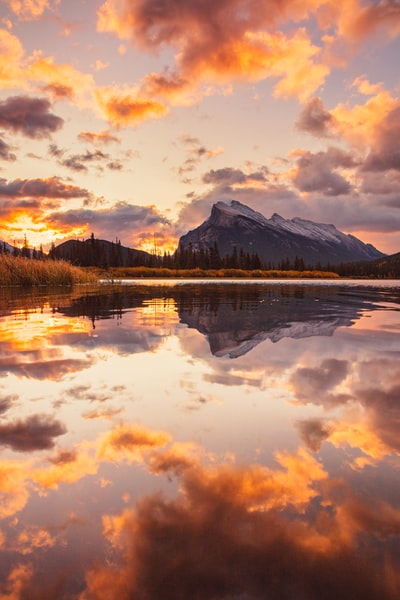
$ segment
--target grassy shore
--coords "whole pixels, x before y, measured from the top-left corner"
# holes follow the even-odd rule
[[[192,269],[174,269],[160,268],[138,267],[114,267],[107,270],[98,271],[98,278],[103,279],[142,278],[200,278],[209,279],[213,278],[264,279],[335,279],[340,277],[336,273],[321,271],[299,271],[289,270],[285,271],[277,270],[253,270],[231,269],[206,270],[198,268]]]
[[[97,276],[90,270],[73,266],[69,263],[61,260],[35,260],[22,257],[16,257],[6,254],[0,254],[0,286],[22,286],[26,287],[43,285],[50,286],[69,286],[75,283],[92,283],[97,281]]]

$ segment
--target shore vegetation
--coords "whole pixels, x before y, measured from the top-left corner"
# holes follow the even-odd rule
[[[70,263],[63,260],[35,260],[22,256],[15,256],[5,253],[0,253],[0,286],[20,286],[24,287],[37,286],[70,286],[77,283],[93,283],[97,281],[97,275],[90,269],[86,269],[71,265]]]
[[[328,271],[306,270],[302,271],[290,270],[268,270],[258,269],[250,270],[226,268],[216,269],[203,269],[199,268],[189,269],[177,269],[145,267],[114,267],[106,270],[99,270],[98,275],[99,279],[106,280],[110,280],[126,278],[174,278],[178,279],[183,278],[202,278],[206,279],[223,278],[252,279],[332,279],[340,278],[338,274]]]

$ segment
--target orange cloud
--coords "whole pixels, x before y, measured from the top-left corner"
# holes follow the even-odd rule
[[[196,98],[196,88],[204,87],[201,93],[209,93],[203,82],[220,85],[233,79],[251,81],[257,81],[271,76],[281,79],[275,89],[275,94],[281,97],[295,96],[304,99],[323,83],[330,67],[319,64],[320,49],[311,42],[303,28],[290,37],[279,32],[275,34],[277,21],[298,20],[307,17],[310,9],[315,9],[321,2],[317,0],[306,3],[291,2],[283,8],[278,2],[263,5],[253,0],[247,3],[245,16],[240,1],[218,3],[218,6],[209,2],[175,6],[176,1],[171,1],[164,11],[154,12],[151,7],[151,2],[144,0],[135,4],[107,0],[98,11],[98,31],[112,32],[124,39],[130,38],[137,46],[150,51],[168,45],[176,50],[176,71],[148,75],[143,82],[144,87],[149,93],[165,97],[174,102],[187,102]]]
[[[79,600],[104,600],[111,596],[124,600],[137,595],[153,600],[160,598],[171,600],[178,594],[182,597],[238,597],[245,594],[260,598],[299,597],[316,598],[321,589],[329,590],[330,597],[358,597],[368,600],[379,598],[394,600],[400,585],[399,573],[391,567],[396,557],[396,550],[388,551],[381,561],[371,561],[371,551],[379,541],[400,532],[400,512],[382,499],[368,498],[368,505],[339,482],[328,482],[323,468],[303,450],[294,455],[281,455],[278,460],[283,469],[267,469],[259,465],[236,467],[232,465],[202,466],[190,450],[185,461],[185,450],[181,448],[170,454],[161,470],[168,469],[181,477],[181,495],[172,499],[157,494],[141,499],[134,508],[128,508],[117,514],[103,516],[103,533],[118,558],[113,565],[98,565],[90,568],[86,575],[86,588]],[[310,518],[303,513],[311,499],[315,500]]]
[[[47,10],[55,8],[55,6],[59,4],[60,0],[6,0],[10,8],[19,18],[28,20],[38,18]]]
[[[386,179],[380,177],[379,181],[370,176],[365,182],[361,190],[366,191],[371,187],[375,187],[376,193],[388,193],[397,189],[396,177],[391,177],[389,170],[399,170],[400,166],[397,150],[397,143],[400,130],[400,100],[389,91],[384,90],[381,84],[372,84],[363,77],[355,80],[353,85],[359,93],[367,96],[366,102],[356,104],[346,103],[340,103],[334,108],[328,111],[319,98],[312,98],[306,105],[301,113],[296,127],[319,137],[325,138],[334,137],[344,140],[354,152],[352,165],[350,159],[351,155],[344,153],[348,158],[348,164],[336,165],[350,168],[358,166],[358,175],[365,177],[367,172],[381,172],[386,171]],[[309,156],[315,164],[319,158],[328,168],[333,150],[337,153],[341,151],[331,148],[325,153]],[[312,182],[308,176],[305,183]],[[322,173],[320,164],[317,172]]]
[[[83,443],[76,447],[74,452],[69,453],[69,458],[57,460],[57,455],[55,459],[51,460],[52,464],[50,467],[38,468],[32,471],[31,477],[34,482],[39,485],[45,490],[50,490],[58,489],[59,485],[68,483],[71,484],[89,475],[95,475],[98,470],[98,462],[94,456],[91,445]]]
[[[55,64],[53,57],[44,57],[37,53],[29,60],[29,64],[24,71],[24,76],[27,80],[31,80],[33,84],[37,83],[44,89],[48,91],[56,98],[65,97],[69,98],[74,97],[81,107],[88,107],[92,106],[93,100],[93,92],[95,85],[93,77],[89,74],[85,74],[77,70],[69,64]],[[64,94],[59,92],[64,90]]]
[[[3,29],[0,29],[0,81],[2,88],[12,88],[16,85],[16,81],[21,77],[21,62],[24,55],[24,51],[22,45],[16,36]],[[21,86],[25,88],[26,84]]]
[[[162,103],[143,96],[137,91],[120,92],[119,90],[111,88],[104,88],[96,90],[95,95],[98,103],[105,116],[111,124],[117,127],[124,126],[135,125],[149,118],[160,117],[168,114],[168,108]]]
[[[29,497],[29,493],[26,486],[27,473],[24,470],[24,466],[26,469],[27,463],[12,461],[0,461],[0,519],[10,516],[23,509],[27,502]]]
[[[19,600],[26,595],[29,595],[30,585],[34,572],[33,564],[18,564],[13,566],[6,580],[0,586],[1,600]]]
[[[371,97],[363,104],[357,104],[353,106],[340,104],[330,111],[331,114],[334,119],[334,125],[339,135],[345,139],[352,145],[361,150],[368,148],[373,145],[380,133],[382,123],[387,116],[394,110],[400,106],[398,98],[393,97],[390,92],[383,90]],[[359,87],[360,91],[365,89],[366,82],[364,81],[363,86]]]
[[[56,538],[46,529],[34,526],[32,526],[23,530],[18,536],[15,546],[15,550],[24,555],[32,554],[34,552],[38,549],[49,548],[54,547],[56,543]]]
[[[143,458],[143,453],[150,449],[165,446],[171,438],[166,432],[154,432],[137,425],[122,424],[116,427],[101,440],[98,449],[98,458],[114,461],[119,459],[142,462]]]

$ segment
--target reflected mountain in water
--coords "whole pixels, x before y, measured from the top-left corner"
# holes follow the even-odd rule
[[[275,343],[285,338],[299,339],[314,336],[332,336],[338,326],[351,326],[365,311],[376,310],[386,298],[388,291],[377,288],[362,288],[333,285],[277,284],[220,284],[204,284],[157,286],[139,285],[104,288],[100,293],[84,295],[74,299],[66,307],[59,306],[58,310],[70,316],[85,316],[91,319],[94,327],[96,319],[122,318],[124,312],[146,305],[154,305],[155,310],[163,311],[163,301],[174,301],[181,322],[197,330],[208,338],[212,354],[219,357],[237,358],[247,353],[261,342],[268,339]],[[398,302],[398,297],[389,299]]]
[[[259,288],[227,290],[218,297],[218,301],[211,295],[203,295],[199,298],[193,298],[188,305],[182,304],[179,308],[179,315],[182,322],[206,335],[209,341],[211,351],[214,356],[235,358],[244,355],[261,342],[268,339],[275,344],[284,338],[292,338],[296,339],[314,336],[332,336],[338,326],[351,326],[361,315],[364,310],[377,308],[378,297],[374,299],[353,295],[350,299],[346,293],[346,304],[343,300],[344,290],[323,287],[290,285],[271,285]]]

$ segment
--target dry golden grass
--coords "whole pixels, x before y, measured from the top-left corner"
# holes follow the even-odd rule
[[[0,286],[25,286],[25,287],[42,285],[51,286],[69,286],[75,283],[85,283],[94,282],[98,279],[92,272],[78,267],[73,266],[69,263],[61,260],[35,260],[22,257],[16,257],[6,254],[0,254]]]
[[[336,278],[340,277],[335,273],[322,271],[298,271],[290,270],[286,271],[274,270],[255,270],[227,269],[207,270],[198,268],[192,269],[176,269],[160,268],[138,267],[115,267],[103,272],[98,271],[98,275],[100,279],[126,278],[229,278],[253,278],[295,279],[316,278],[321,279]]]

